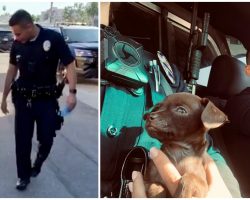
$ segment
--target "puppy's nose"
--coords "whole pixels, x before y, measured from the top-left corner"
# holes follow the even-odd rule
[[[144,121],[145,120],[149,117],[149,113],[146,113],[143,117]]]
[[[158,117],[159,116],[155,113],[146,113],[143,117],[144,120],[150,120],[151,121]]]

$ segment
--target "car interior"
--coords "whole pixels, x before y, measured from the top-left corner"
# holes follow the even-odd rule
[[[156,52],[160,50],[166,57],[169,63],[176,65],[187,83],[193,83],[195,86],[195,94],[201,97],[208,97],[217,106],[223,111],[228,99],[239,93],[250,85],[250,77],[246,76],[244,72],[246,55],[247,50],[250,49],[250,29],[245,28],[250,24],[250,3],[205,2],[199,3],[186,2],[174,3],[159,2],[151,3],[147,2],[135,3],[120,3],[111,3],[111,14],[110,12],[111,25],[117,29],[121,34],[141,44],[145,51],[149,52],[152,56],[156,56]],[[246,185],[238,174],[239,169],[236,166],[230,156],[230,148],[223,137],[224,133],[223,129],[219,128],[210,133],[214,140],[214,145],[219,149],[229,165],[240,184],[241,192],[243,197],[250,197],[250,185]],[[188,60],[190,51],[190,42],[193,42],[193,49],[199,50],[202,54],[198,71],[198,75],[190,78],[190,69],[188,69]],[[204,28],[204,15],[206,15],[208,29],[207,40],[206,46],[201,48],[194,45],[200,41],[200,33]]]

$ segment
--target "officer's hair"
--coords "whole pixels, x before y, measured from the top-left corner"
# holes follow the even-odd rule
[[[11,17],[9,21],[9,26],[12,26],[17,25],[24,26],[31,23],[32,24],[33,24],[33,20],[30,14],[26,11],[22,9],[18,10],[11,16]]]

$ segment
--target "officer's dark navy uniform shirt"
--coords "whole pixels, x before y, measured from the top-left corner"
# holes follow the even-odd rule
[[[10,63],[18,67],[20,74],[18,81],[21,85],[25,87],[38,86],[45,86],[52,85],[56,84],[56,72],[59,61],[59,58],[65,67],[66,66],[75,60],[70,51],[68,46],[65,42],[62,36],[58,33],[52,30],[42,28],[41,26],[37,25],[40,29],[38,36],[34,41],[30,41],[23,43],[16,41],[13,43],[10,54]]]

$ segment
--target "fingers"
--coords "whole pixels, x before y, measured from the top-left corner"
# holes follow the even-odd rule
[[[212,159],[210,159],[207,165],[206,171],[208,184],[209,184],[209,190],[207,198],[208,197],[232,197],[231,194],[225,184],[221,176],[215,163]]]
[[[5,104],[3,105],[2,103],[1,108],[1,109],[4,114],[8,114],[9,112],[9,110],[7,108],[7,104]]]
[[[130,192],[132,193],[132,198],[146,198],[146,193],[144,184],[143,177],[141,173],[136,171],[133,171],[132,176],[133,182],[130,182],[129,185]]]
[[[150,156],[158,170],[158,171],[167,187],[172,196],[174,195],[178,186],[179,181],[181,178],[181,176],[178,171],[172,163],[168,158],[162,151],[157,149],[157,148],[154,147],[150,149]]]

